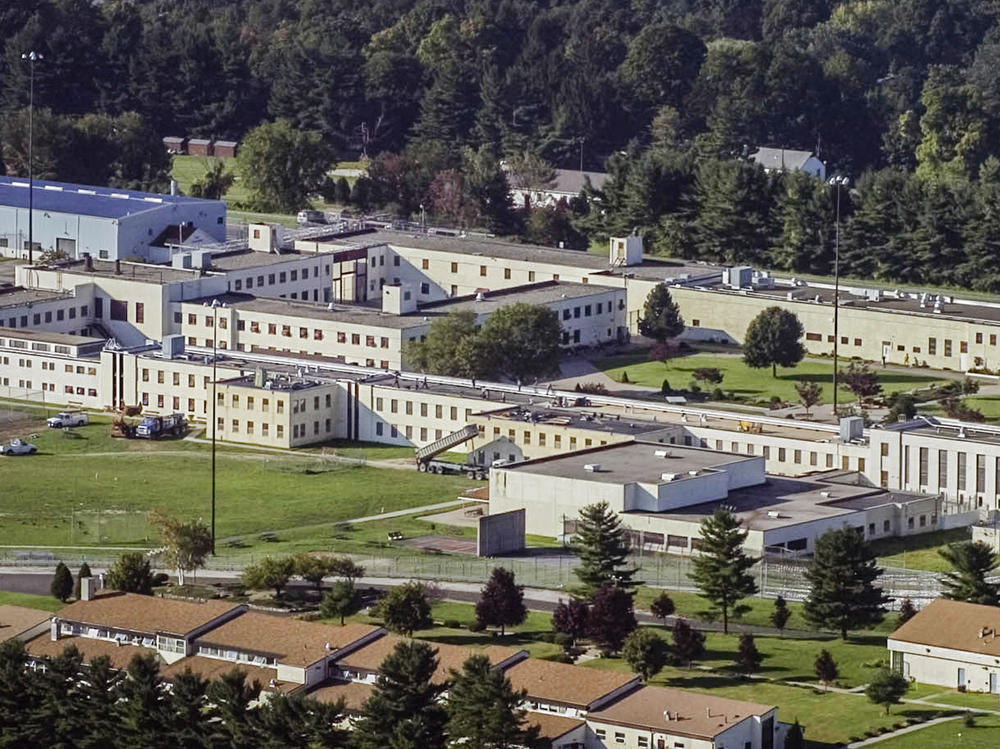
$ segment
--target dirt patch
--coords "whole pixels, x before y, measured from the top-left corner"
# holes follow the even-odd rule
[[[12,409],[0,408],[0,442],[7,442],[14,437],[29,438],[47,429],[46,422],[41,412],[31,411],[23,411]]]

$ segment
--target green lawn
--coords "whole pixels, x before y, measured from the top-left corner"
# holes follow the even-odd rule
[[[985,418],[987,422],[1000,422],[1000,396],[971,396],[964,399],[965,404],[970,408],[981,412]],[[920,406],[918,408],[919,413],[930,415],[944,415],[943,411],[937,404]]]
[[[64,607],[65,605],[53,597],[38,595],[0,591],[0,605],[12,605],[54,612]]]
[[[190,194],[191,185],[205,174],[210,164],[214,159],[206,157],[191,155],[173,155],[171,174],[183,194]],[[245,203],[249,197],[248,191],[242,186],[238,174],[235,181],[223,198],[228,203]],[[227,171],[236,174],[235,162],[231,160],[226,160]]]
[[[960,528],[951,530],[921,534],[914,536],[884,539],[871,542],[871,547],[879,559],[879,563],[886,566],[933,571],[946,571],[952,568],[940,555],[939,551],[949,543],[967,541],[970,537],[968,529]]]
[[[750,369],[739,356],[721,356],[705,354],[693,354],[672,359],[667,363],[648,361],[647,353],[633,355],[596,360],[595,365],[613,379],[619,382],[626,371],[630,383],[659,388],[665,378],[674,389],[687,389],[691,383],[693,371],[698,368],[718,368],[723,374],[724,378],[720,386],[725,392],[753,400],[769,400],[774,394],[786,401],[797,402],[795,384],[807,380],[812,380],[823,386],[822,402],[826,403],[832,401],[832,361],[808,357],[795,368],[778,368],[777,377],[772,377],[769,369]],[[879,374],[884,393],[909,390],[935,383],[942,384],[947,381],[928,374],[908,374],[893,371]],[[851,402],[854,396],[846,392],[840,397],[840,402]]]
[[[951,720],[883,741],[878,744],[879,749],[941,749],[947,747],[971,749],[994,749],[1000,745],[1000,716],[986,715],[976,715],[974,727],[967,727],[961,719]]]
[[[4,497],[0,544],[51,545],[144,544],[148,542],[144,512],[155,507],[178,517],[208,518],[211,471],[210,455],[206,445],[179,440],[159,442],[111,440],[106,422],[74,430],[75,436],[65,437],[58,429],[37,432],[38,456],[0,459],[0,478]],[[284,456],[230,448],[217,453],[217,536],[247,536],[273,530],[281,537],[286,530],[300,528],[302,545],[309,545],[309,532],[327,548],[333,524],[357,517],[452,500],[471,483],[465,478],[333,463],[309,454]]]

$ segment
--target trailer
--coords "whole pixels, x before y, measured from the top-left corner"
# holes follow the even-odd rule
[[[188,425],[183,414],[179,413],[174,413],[169,415],[157,416],[147,416],[135,429],[135,437],[142,439],[157,439],[167,436],[175,436],[185,433]]]
[[[484,479],[488,477],[488,470],[478,466],[458,463],[436,459],[437,456],[479,435],[479,427],[470,424],[455,432],[445,436],[415,451],[417,467],[419,471],[440,474],[460,474],[465,473],[469,479]]]

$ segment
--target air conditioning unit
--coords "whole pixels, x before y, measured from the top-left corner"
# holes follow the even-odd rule
[[[600,464],[594,463],[589,464],[584,464],[584,470],[592,472],[600,472],[601,468]]]

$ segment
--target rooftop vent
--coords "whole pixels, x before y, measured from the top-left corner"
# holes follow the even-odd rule
[[[691,476],[696,476],[700,473],[697,469],[693,469],[688,471],[688,475]]]
[[[665,482],[670,482],[676,479],[676,473],[661,473],[661,480]]]
[[[596,463],[589,463],[584,465],[584,470],[591,472],[600,472],[601,468],[600,464]]]
[[[654,453],[655,457],[662,458],[667,458],[672,456],[669,450],[656,450]]]
[[[767,517],[773,519],[779,519],[783,516],[782,515],[779,511],[768,511],[767,513]]]
[[[820,496],[824,498],[829,498],[832,496],[830,491],[826,490],[820,492]]]

